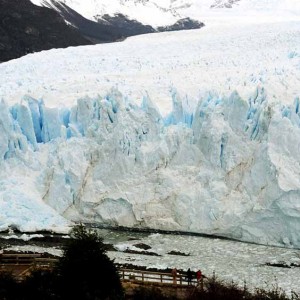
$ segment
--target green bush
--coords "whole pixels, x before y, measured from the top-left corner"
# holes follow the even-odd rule
[[[81,300],[124,299],[123,291],[118,271],[113,262],[107,257],[104,242],[95,231],[86,229],[82,224],[73,228],[71,234],[71,238],[64,248],[63,256],[59,261],[57,268],[57,272],[59,277],[59,292],[63,299]]]

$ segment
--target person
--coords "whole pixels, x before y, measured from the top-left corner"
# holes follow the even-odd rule
[[[177,275],[177,269],[174,267],[171,272],[172,274],[173,280],[173,284],[176,285],[177,283],[177,277],[176,279]]]
[[[187,275],[188,285],[190,285],[192,280],[192,273],[190,269],[190,267],[187,271]]]
[[[203,278],[205,278],[205,277],[202,273],[200,269],[196,272],[197,284],[197,285],[203,292],[203,286],[204,288],[203,283]]]
[[[200,269],[196,272],[197,283],[199,284],[202,278],[202,273]]]

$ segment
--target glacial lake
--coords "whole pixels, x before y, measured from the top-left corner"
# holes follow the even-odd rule
[[[243,286],[245,282],[250,289],[258,288],[271,289],[276,286],[280,287],[289,294],[292,290],[300,295],[300,250],[252,244],[217,238],[185,235],[176,235],[170,234],[118,231],[107,229],[97,229],[103,238],[105,243],[111,244],[119,251],[108,251],[107,253],[111,259],[114,259],[116,263],[125,264],[129,264],[151,268],[163,269],[176,267],[179,270],[186,270],[190,268],[195,271],[201,269],[204,275],[208,276],[212,276],[214,272],[219,279],[229,282],[235,282],[241,286]],[[33,245],[25,245],[19,246],[15,245],[7,248],[11,250],[44,252],[47,251],[53,254],[61,255],[61,251],[59,248],[47,247],[37,247]],[[158,256],[149,255],[135,253],[141,251],[158,253]],[[149,250],[144,250],[134,245],[141,244],[150,246]],[[172,250],[189,256],[169,254]],[[127,250],[133,250],[134,253],[126,253]]]

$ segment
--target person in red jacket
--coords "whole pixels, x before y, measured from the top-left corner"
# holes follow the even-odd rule
[[[200,268],[196,273],[197,285],[199,286],[202,291],[203,289],[203,280],[204,276],[201,271]]]
[[[198,284],[199,284],[202,278],[202,273],[200,269],[196,272],[196,276]]]

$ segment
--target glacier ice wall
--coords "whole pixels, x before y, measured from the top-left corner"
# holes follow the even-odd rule
[[[113,88],[105,97],[79,99],[72,108],[63,107],[49,108],[41,101],[27,96],[10,108],[2,99],[0,106],[0,230],[11,226],[27,231],[46,229],[62,231],[73,221],[81,220],[103,224],[185,231],[220,235],[246,241],[268,244],[300,247],[300,119],[299,98],[295,99],[294,105],[290,107],[268,103],[268,93],[262,88],[257,88],[250,99],[242,99],[236,91],[225,97],[211,91],[202,97],[194,110],[188,104],[188,99],[182,99],[174,88],[171,92],[173,111],[164,118],[146,94],[140,106],[134,105]]]

